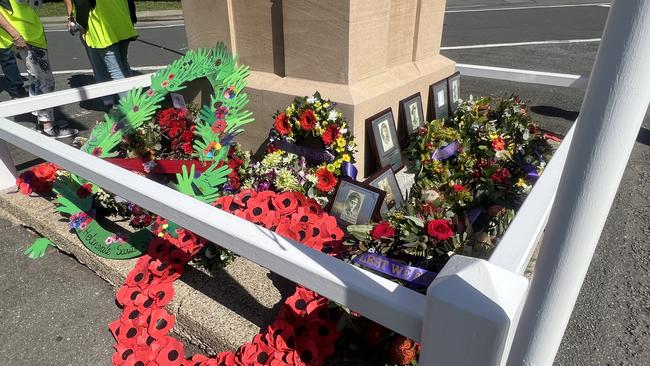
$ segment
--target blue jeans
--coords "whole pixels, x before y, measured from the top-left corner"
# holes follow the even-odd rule
[[[128,49],[130,41],[126,40],[121,41],[106,48],[89,48],[82,39],[84,45],[95,77],[96,82],[103,82],[122,79],[133,76],[133,73],[128,62]],[[108,96],[103,98],[104,104],[109,105],[114,103],[114,96]],[[129,92],[123,92],[118,95],[122,97],[126,96]]]
[[[0,66],[8,83],[7,92],[14,98],[27,96],[27,93],[24,87],[23,81],[18,68],[15,54],[12,48],[0,48]]]

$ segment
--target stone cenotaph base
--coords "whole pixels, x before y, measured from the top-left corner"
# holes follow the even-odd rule
[[[251,67],[252,72],[247,84],[251,102],[249,106],[257,122],[238,138],[245,148],[256,150],[264,142],[273,123],[272,114],[290,104],[295,96],[308,96],[319,90],[323,98],[333,100],[350,124],[359,147],[357,166],[361,177],[371,174],[376,169],[365,130],[365,119],[391,106],[396,122],[399,118],[398,101],[420,92],[425,112],[429,98],[429,86],[453,74],[455,63],[439,54],[445,5],[444,0],[183,0],[182,4],[189,48],[212,47],[221,40],[239,57],[240,62]]]

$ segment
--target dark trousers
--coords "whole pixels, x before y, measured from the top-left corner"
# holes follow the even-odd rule
[[[18,68],[14,51],[12,48],[0,48],[0,66],[8,83],[7,91],[12,98],[24,97],[28,95],[24,87],[23,81]]]

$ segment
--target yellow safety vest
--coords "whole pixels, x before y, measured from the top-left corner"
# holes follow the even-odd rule
[[[92,48],[106,48],[120,41],[129,39],[139,36],[131,21],[127,0],[97,0],[95,8],[90,11],[88,21],[88,28],[85,36],[85,40],[88,46]]]
[[[29,0],[22,3],[15,0],[10,0],[13,10],[11,12],[0,5],[0,13],[23,37],[28,44],[37,47],[47,49],[47,44],[44,28],[39,16],[33,8],[29,5]],[[13,38],[4,29],[0,28],[0,48],[11,48],[13,45]]]

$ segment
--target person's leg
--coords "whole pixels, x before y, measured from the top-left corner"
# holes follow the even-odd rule
[[[29,92],[30,96],[40,95],[53,92],[55,88],[55,81],[50,66],[47,49],[44,49],[28,45],[27,49],[19,50],[19,54],[25,61],[29,80],[30,78]],[[43,132],[47,135],[53,137],[65,137],[75,135],[79,130],[66,128],[63,126],[56,126],[52,107],[47,109],[37,111],[37,116],[39,124],[43,127]]]
[[[128,77],[133,76],[133,72],[128,61],[128,49],[131,42],[130,40],[124,40],[119,42],[119,49],[120,63],[124,74]]]
[[[17,98],[24,97],[28,95],[25,89],[16,60],[16,56],[12,48],[0,48],[0,66],[8,82],[8,87],[7,91],[12,98]]]
[[[120,48],[118,43],[117,43],[103,49],[97,49],[102,56],[104,63],[109,74],[112,80],[118,80],[126,78],[126,76],[121,65]],[[127,92],[123,92],[118,95],[122,97],[127,96]]]
[[[111,80],[110,76],[106,67],[103,60],[102,54],[96,49],[88,47],[83,37],[80,35],[81,42],[85,49],[90,63],[93,71],[95,82],[98,83],[109,81]],[[115,98],[114,94],[109,96],[105,96],[101,98],[104,106],[110,108],[115,102]]]

